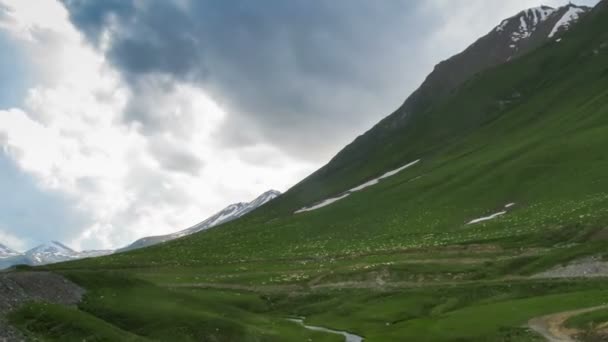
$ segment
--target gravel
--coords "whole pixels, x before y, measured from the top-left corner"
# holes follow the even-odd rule
[[[590,257],[577,260],[569,264],[556,267],[533,276],[535,278],[565,278],[588,277],[608,277],[608,262],[604,261],[599,257]]]
[[[23,304],[30,301],[43,301],[57,304],[68,305],[75,305],[80,301],[85,291],[80,287],[60,275],[48,272],[9,272],[5,273],[0,273],[0,342],[25,341],[24,337],[14,328],[8,325],[5,318],[8,313]]]

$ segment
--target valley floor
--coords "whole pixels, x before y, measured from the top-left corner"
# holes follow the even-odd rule
[[[590,336],[587,328],[565,328],[565,321],[608,302],[608,279],[603,269],[602,245],[583,244],[559,248],[527,248],[507,249],[491,244],[409,250],[391,254],[371,254],[335,259],[330,263],[295,260],[248,262],[227,266],[109,269],[93,272],[82,269],[54,270],[88,290],[76,308],[37,302],[27,303],[8,315],[9,321],[28,337],[54,341],[77,340],[114,341],[118,340],[137,341],[155,340],[166,341],[343,341],[345,336],[325,331],[307,329],[300,323],[286,320],[291,317],[306,317],[302,324],[360,335],[367,341],[544,341],[566,341],[571,337]],[[564,277],[563,269],[571,271],[574,266],[587,270],[578,277]],[[573,260],[558,263],[556,257],[570,254]],[[9,276],[28,276],[39,272],[16,272]],[[40,297],[47,302],[63,303]]]

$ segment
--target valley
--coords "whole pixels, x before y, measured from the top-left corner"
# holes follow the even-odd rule
[[[18,266],[14,272],[53,272],[87,290],[77,307],[34,301],[9,312],[6,320],[32,339],[56,341],[343,341],[441,341],[546,341],[547,316],[563,314],[558,325],[575,325],[580,341],[606,341],[608,335],[596,326],[608,323],[605,311],[587,311],[608,304],[608,78],[608,1],[602,1],[593,9],[575,10],[570,6],[553,11],[543,8],[522,12],[498,26],[469,49],[438,66],[423,85],[398,110],[349,145],[323,167],[286,192],[245,215],[210,228],[158,244],[109,255],[35,267]],[[512,42],[514,31],[524,53],[500,55],[501,61],[484,59],[470,68],[462,68],[463,58],[505,39]]]

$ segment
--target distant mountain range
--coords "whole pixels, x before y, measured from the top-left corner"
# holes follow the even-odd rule
[[[257,208],[276,198],[282,194],[278,191],[274,190],[270,190],[262,194],[252,201],[247,203],[242,202],[230,205],[207,219],[187,229],[171,234],[158,236],[144,237],[121,249],[117,250],[119,252],[141,248],[168,241],[192,234],[196,233],[201,231],[230,221],[243,216]]]
[[[37,246],[23,253],[20,253],[0,244],[0,269],[9,267],[15,265],[22,264],[35,266],[64,261],[111,254],[113,250],[90,250],[79,252],[72,249],[57,241],[50,242]]]
[[[116,250],[94,250],[76,251],[58,241],[53,241],[35,247],[23,253],[14,250],[4,245],[0,244],[0,269],[8,268],[14,265],[24,264],[34,266],[54,263],[78,259],[101,256],[145,247],[175,239],[201,231],[230,221],[240,217],[267,203],[282,194],[279,191],[271,190],[262,194],[252,201],[247,203],[240,203],[232,204],[207,219],[196,225],[187,229],[171,234],[160,236],[154,236],[142,238],[123,248]]]

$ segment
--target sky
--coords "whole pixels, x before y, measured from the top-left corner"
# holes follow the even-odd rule
[[[6,194],[0,198],[0,243],[21,251],[51,240],[59,240],[79,250],[121,247],[140,237],[175,232],[199,222],[232,202],[249,201],[270,188],[284,191],[327,162],[340,149],[398,107],[437,63],[460,51],[508,17],[524,9],[541,5],[538,0],[383,0],[268,0],[258,1],[172,0],[0,0],[0,129],[0,189]],[[541,3],[558,7],[568,1],[548,0]],[[598,0],[587,0],[577,4],[594,5]]]

